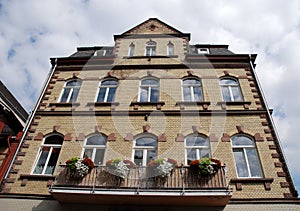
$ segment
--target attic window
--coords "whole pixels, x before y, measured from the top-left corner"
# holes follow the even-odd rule
[[[197,48],[197,53],[200,54],[209,54],[209,49],[207,48]]]

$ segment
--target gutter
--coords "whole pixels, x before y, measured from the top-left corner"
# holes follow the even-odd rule
[[[52,66],[47,78],[44,83],[43,87],[37,100],[34,106],[34,108],[32,112],[31,112],[27,122],[23,131],[24,131],[18,146],[16,150],[16,152],[11,160],[4,177],[3,182],[6,181],[6,180],[18,153],[24,141],[28,131],[36,113],[39,106],[47,89],[47,87],[55,71],[57,64],[57,59],[52,59],[51,62]]]

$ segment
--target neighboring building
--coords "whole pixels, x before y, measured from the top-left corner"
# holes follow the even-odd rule
[[[151,18],[120,35],[114,35],[115,46],[81,47],[71,56],[51,59],[52,69],[22,140],[21,146],[2,190],[1,206],[16,208],[20,206],[36,210],[43,209],[82,209],[91,210],[99,208],[106,210],[152,210],[153,206],[158,210],[197,210],[207,207],[211,210],[251,209],[288,210],[300,208],[296,191],[279,143],[269,110],[265,102],[253,68],[256,55],[236,54],[229,50],[227,45],[190,44],[190,34],[181,32],[155,18]],[[76,157],[90,157],[97,166],[81,179],[74,177],[74,173],[64,164],[69,158]],[[205,176],[189,166],[202,158],[214,158],[220,160],[222,166],[213,165],[209,175]],[[152,159],[171,158],[169,162],[161,160],[155,166]],[[178,166],[170,171],[175,159]],[[118,164],[118,168],[114,169],[112,164]],[[115,158],[125,159],[124,163]],[[14,203],[17,196],[19,204]],[[149,167],[150,162],[154,167]]]
[[[15,154],[20,141],[22,135],[22,131],[26,123],[27,117],[28,119],[28,114],[2,82],[0,80],[0,185],[2,186],[3,179],[8,170],[8,168],[12,160],[12,159]]]

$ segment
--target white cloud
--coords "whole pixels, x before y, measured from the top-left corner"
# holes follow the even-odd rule
[[[285,149],[294,177],[300,177],[300,168],[296,160],[300,160],[300,156],[297,152],[300,148],[299,136],[300,114],[299,110],[300,102],[298,91],[300,91],[299,51],[300,41],[300,1],[292,0],[288,3],[278,0],[260,1],[256,0],[240,1],[188,1],[180,0],[176,1],[166,0],[143,1],[135,0],[89,1],[53,0],[35,1],[31,0],[17,1],[3,0],[0,4],[0,69],[1,79],[27,109],[30,110],[50,68],[49,58],[69,56],[80,46],[113,45],[113,34],[121,33],[151,17],[157,17],[181,31],[192,34],[192,43],[206,43],[229,44],[230,49],[237,53],[258,53],[257,64],[257,72],[267,97],[270,106],[282,114],[275,117],[279,133]],[[300,191],[300,181],[297,179],[297,186]]]

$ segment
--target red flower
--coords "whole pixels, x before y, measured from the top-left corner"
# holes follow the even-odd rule
[[[86,159],[85,157],[82,161],[82,163],[88,166],[90,170],[94,168],[94,164],[92,160],[91,159],[86,157]]]
[[[124,160],[123,161],[124,164],[129,164],[129,167],[132,168],[136,168],[136,165],[131,161],[126,159]]]
[[[191,167],[198,166],[199,164],[199,160],[193,160],[190,164]]]
[[[218,167],[221,167],[221,161],[217,159],[211,158],[211,162],[212,162],[216,163]]]

